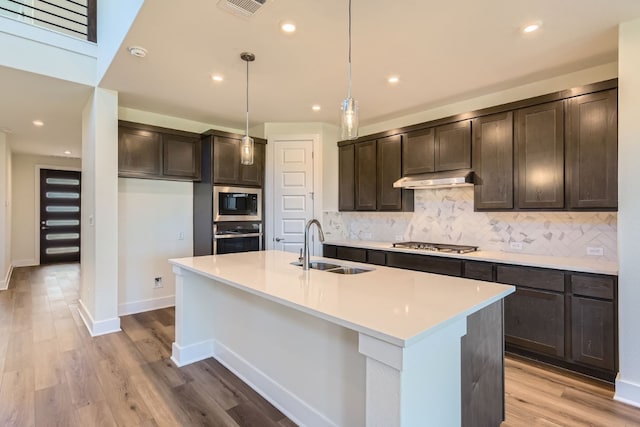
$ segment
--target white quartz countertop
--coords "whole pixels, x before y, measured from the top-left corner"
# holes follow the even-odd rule
[[[302,267],[291,265],[291,261],[297,261],[297,254],[278,251],[260,251],[210,256],[192,257],[169,260],[173,265],[320,318],[403,347],[407,346],[451,323],[503,298],[516,289],[511,286],[454,277],[313,257],[311,261],[324,259],[329,262],[374,269],[369,272],[353,275],[346,275],[317,270],[302,271]]]
[[[325,244],[380,250],[413,253],[424,255],[501,263],[534,267],[539,267],[591,273],[613,275],[618,275],[618,263],[594,258],[576,258],[514,253],[494,251],[485,251],[481,248],[477,251],[464,254],[446,253],[441,253],[430,251],[401,248],[394,248],[391,242],[362,241],[358,240],[337,240],[335,241],[324,241]]]

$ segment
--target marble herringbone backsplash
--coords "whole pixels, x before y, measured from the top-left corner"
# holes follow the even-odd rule
[[[596,258],[617,262],[617,213],[613,212],[473,212],[473,187],[431,190],[415,190],[415,211],[411,213],[329,212],[323,214],[323,227],[328,238],[335,240],[353,239],[358,240],[389,241],[408,240],[475,245],[486,250],[580,258],[593,257],[587,254],[587,247],[603,248],[605,255]],[[512,248],[511,242],[519,242],[522,250]]]

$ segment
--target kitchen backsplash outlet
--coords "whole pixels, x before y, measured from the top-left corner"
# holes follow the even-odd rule
[[[330,240],[351,240],[398,241],[398,236],[405,240],[474,245],[486,250],[580,258],[595,258],[617,262],[617,212],[473,212],[473,187],[430,190],[415,190],[415,209],[414,213],[364,212],[324,212],[323,217],[323,227]],[[587,255],[587,247],[603,248],[603,256]]]

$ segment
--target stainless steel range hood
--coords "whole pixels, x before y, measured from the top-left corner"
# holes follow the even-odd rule
[[[430,173],[408,176],[404,177],[393,183],[393,188],[418,189],[429,189],[446,188],[460,186],[469,186],[473,185],[473,181],[474,175],[472,170],[468,169]]]

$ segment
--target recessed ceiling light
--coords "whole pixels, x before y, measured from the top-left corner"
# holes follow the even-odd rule
[[[313,111],[319,111],[321,110],[321,106],[319,105],[314,105],[311,107]]]
[[[73,152],[70,150],[65,150],[63,153],[66,155],[69,155]]]
[[[399,77],[397,76],[390,76],[387,81],[391,84],[397,84],[399,81]]]
[[[526,34],[532,33],[538,30],[539,30],[542,25],[542,23],[540,22],[535,22],[525,26],[522,30],[522,32]]]
[[[131,46],[133,47],[128,47],[128,50],[131,55],[136,57],[143,58],[147,55],[147,51],[145,48],[137,46]]]
[[[44,126],[44,122],[40,120],[35,120],[32,122],[34,126],[40,127]]]
[[[211,78],[212,78],[213,81],[217,82],[221,82],[225,79],[224,78],[222,75],[218,74],[212,74]]]
[[[282,31],[286,33],[292,33],[296,31],[296,24],[290,21],[282,21],[280,25]]]

